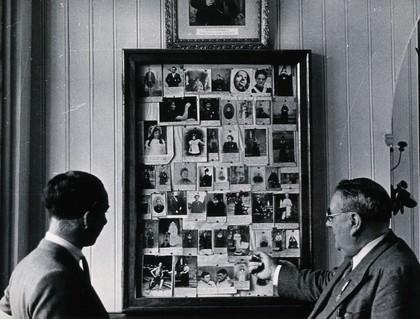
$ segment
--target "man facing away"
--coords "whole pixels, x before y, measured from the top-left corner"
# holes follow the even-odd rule
[[[332,271],[314,270],[298,270],[293,264],[282,260],[278,266],[269,256],[262,252],[254,252],[255,256],[250,260],[249,269],[261,280],[272,279],[280,296],[287,297],[303,301],[317,302],[309,318],[377,318],[384,319],[407,318],[420,318],[420,267],[416,256],[403,240],[397,237],[389,228],[392,207],[390,198],[384,188],[372,180],[365,178],[341,181],[336,188],[327,211],[327,227],[331,228],[334,235],[336,248],[344,253],[345,259],[341,265]]]
[[[48,231],[35,250],[22,260],[14,269],[4,296],[0,301],[0,310],[14,318],[110,318],[90,282],[88,267],[86,260],[82,253],[82,247],[93,246],[107,221],[105,214],[109,207],[107,193],[101,181],[95,176],[85,172],[77,171],[69,171],[51,178],[44,191],[43,198],[46,207],[50,214],[50,223]]]

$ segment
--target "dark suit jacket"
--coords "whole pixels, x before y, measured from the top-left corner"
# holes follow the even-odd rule
[[[397,237],[391,230],[380,243],[361,261],[359,265],[343,279],[343,275],[351,260],[347,259],[334,271],[323,271],[299,270],[293,265],[288,263],[282,266],[279,277],[278,286],[279,295],[304,301],[317,302],[309,318],[376,318],[385,319],[408,318],[420,318],[420,267],[416,256],[403,240]]]
[[[67,250],[59,245],[43,239],[35,250],[22,260],[13,271],[9,284],[5,291],[5,295],[0,301],[0,309],[14,318],[109,318],[103,305],[75,259]]]

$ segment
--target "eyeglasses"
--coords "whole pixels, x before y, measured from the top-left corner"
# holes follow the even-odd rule
[[[326,213],[326,217],[327,221],[331,223],[333,221],[334,217],[339,215],[344,214],[351,212],[353,211],[342,212],[333,214],[332,214],[330,210],[330,208],[328,208]]]

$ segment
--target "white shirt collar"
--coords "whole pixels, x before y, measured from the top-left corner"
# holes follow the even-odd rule
[[[352,257],[352,270],[356,269],[355,268],[370,251],[385,237],[388,232],[386,232],[386,233],[370,242],[361,249],[356,255]]]
[[[63,247],[69,251],[73,256],[76,260],[78,263],[83,256],[84,256],[82,252],[78,247],[66,240],[50,232],[47,232],[44,238],[49,241],[57,244]]]

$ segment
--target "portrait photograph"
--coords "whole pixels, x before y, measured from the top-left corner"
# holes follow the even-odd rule
[[[267,67],[258,68],[254,70],[253,74],[251,94],[256,96],[260,95],[261,96],[271,96],[273,92],[272,87],[272,67],[270,66],[265,66]]]
[[[144,121],[144,138],[145,136],[144,143],[144,153],[143,151],[144,156],[152,156],[167,155],[167,128],[157,125],[157,121]]]
[[[207,162],[207,147],[206,136],[207,130],[199,127],[187,127],[183,129],[183,160],[187,162]]]
[[[273,117],[273,124],[276,125],[278,124],[283,125],[297,125],[297,103],[294,99],[286,98],[275,98],[272,103]]]
[[[196,297],[197,277],[197,256],[190,256],[185,255],[181,256],[175,256],[174,273],[174,297]]]
[[[239,141],[239,132],[237,126],[233,126],[229,129],[227,128],[222,130],[221,142],[222,148],[222,162],[238,163],[240,161],[240,157],[239,148],[240,148]]]
[[[295,155],[295,132],[291,131],[272,131],[273,153],[273,163],[277,164],[290,165],[295,165],[296,158]]]
[[[236,94],[250,94],[251,92],[251,77],[253,73],[253,69],[242,68],[240,69],[232,69],[231,78],[231,93]]]
[[[217,93],[229,93],[230,91],[230,85],[231,69],[221,68],[212,68],[211,70],[212,92]]]
[[[249,167],[250,171],[251,185],[253,190],[265,189],[265,167],[263,166],[251,166]]]
[[[278,96],[295,96],[295,82],[294,77],[292,73],[292,66],[288,65],[279,65],[277,68],[277,73],[275,76],[275,95]]]
[[[213,189],[214,167],[212,166],[198,166],[197,169],[198,169],[199,179],[199,188],[202,189],[212,190]]]
[[[234,264],[234,284],[235,288],[239,290],[246,291],[250,289],[250,281],[251,275],[249,271],[248,262],[246,259],[241,259]]]
[[[179,218],[160,218],[159,221],[159,250],[169,252],[177,252],[182,253],[182,220]]]
[[[222,123],[223,125],[236,124],[237,122],[236,108],[237,102],[236,100],[225,99],[221,99],[220,104],[222,115]]]
[[[249,184],[249,175],[248,166],[242,165],[235,166],[237,165],[230,167],[230,184],[233,185],[242,185]]]
[[[214,193],[210,192],[208,193],[207,194],[207,220],[212,222],[213,218],[223,217],[226,220],[227,213],[226,209],[227,209],[225,201],[224,194],[219,192],[220,193]],[[218,220],[217,218],[216,221]]]
[[[284,250],[286,246],[286,230],[284,229],[276,228],[276,227],[272,229],[272,245],[273,255],[277,254],[276,253]]]
[[[280,168],[278,167],[273,167],[269,166],[265,168],[266,184],[267,189],[275,189],[279,190],[281,189],[280,172]]]
[[[172,297],[172,256],[165,256],[145,255],[143,261],[142,276],[143,280],[142,285],[142,295],[145,297]]]
[[[162,95],[163,82],[162,81],[162,65],[142,65],[138,70],[139,73],[138,76],[140,88],[140,97],[145,98],[161,97]]]
[[[143,229],[141,233],[144,237],[143,239],[143,243],[144,253],[157,253],[158,249],[158,221],[156,220],[147,220],[142,223]]]
[[[191,219],[202,219],[203,216],[197,216],[197,214],[201,214],[202,215],[206,213],[207,206],[206,196],[206,192],[202,191],[197,191],[199,192],[188,192],[187,194],[188,206],[188,214],[191,214]]]
[[[201,229],[198,231],[199,237],[199,241],[198,245],[199,249],[199,254],[213,254],[212,248],[213,249],[212,243],[213,239],[213,234],[211,229]]]
[[[255,101],[255,110],[256,124],[259,125],[267,125],[271,124],[271,100],[261,100],[259,99]]]
[[[248,225],[228,225],[228,238],[227,242],[228,248],[228,255],[237,257],[242,256],[247,256],[250,249],[250,234]]]
[[[153,190],[156,188],[155,171],[155,166],[149,165],[141,165],[139,171],[140,180],[139,181],[140,187],[144,190]]]
[[[273,223],[274,219],[273,212],[274,212],[273,205],[273,193],[252,193],[252,223]]]
[[[223,252],[227,252],[227,239],[228,233],[227,228],[221,229],[223,228],[219,228],[214,230],[214,244],[213,246],[215,250],[218,249],[218,250]]]
[[[200,117],[201,125],[204,126],[216,126],[220,125],[220,99],[218,98],[201,98],[199,99],[200,109]]]
[[[152,211],[152,217],[159,217],[166,216],[167,212],[167,208],[166,199],[165,193],[155,193],[151,195],[151,201],[152,207],[151,205]]]
[[[284,167],[286,168],[281,168],[280,179],[281,184],[283,188],[288,188],[290,189],[299,187],[299,173],[297,169],[298,168],[290,168]]]
[[[218,154],[219,152],[219,129],[217,128],[207,128],[207,152],[210,154]],[[208,159],[210,160],[218,160],[218,155],[217,157],[212,157]]]
[[[251,217],[251,192],[244,192],[240,191],[236,192],[226,193],[227,207],[227,213],[230,221],[234,220],[230,217],[239,217],[244,216]],[[251,218],[249,218],[249,223],[251,223]]]
[[[299,194],[293,193],[285,193],[283,194],[275,194],[274,197],[275,221],[275,223],[299,223]]]
[[[173,179],[172,181],[174,189],[185,190],[192,190],[196,189],[197,174],[196,169],[196,163],[189,163],[175,162],[173,168]]]
[[[290,229],[286,230],[286,250],[289,250],[286,254],[287,257],[299,257],[300,255],[300,231],[298,230],[288,230]]]
[[[184,215],[185,217],[187,214],[187,204],[186,191],[171,191],[167,192],[167,197],[168,215],[180,216]]]
[[[253,239],[254,237],[254,244],[253,246],[255,250],[266,252],[264,253],[271,254],[272,252],[272,238],[271,236],[272,228],[263,228],[259,229],[254,229],[252,230],[254,234]]]
[[[237,25],[241,26],[245,25],[245,0],[189,0],[190,7],[189,14],[189,26],[230,26]]]
[[[192,253],[190,254],[197,254],[198,244],[198,230],[196,229],[185,229],[182,231],[183,243],[183,252],[184,254],[190,252]]]
[[[195,125],[199,124],[199,111],[198,102],[196,97],[186,97],[182,98],[163,98],[163,101],[159,103],[159,124],[163,126],[172,125]]]
[[[185,72],[185,93],[191,93],[198,94],[207,93],[211,92],[211,69],[186,69]]]
[[[156,177],[157,187],[155,187],[159,190],[170,190],[171,186],[171,166],[169,165],[156,165]]]
[[[267,157],[267,129],[244,129],[244,135],[245,141],[244,139],[245,149],[245,157]]]
[[[244,100],[239,99],[237,102],[237,110],[238,124],[243,125],[252,125],[253,123],[253,113],[254,115],[253,108],[253,101],[244,99]]]
[[[185,90],[184,69],[184,65],[175,65],[163,65],[164,89],[164,97],[183,97]]]

